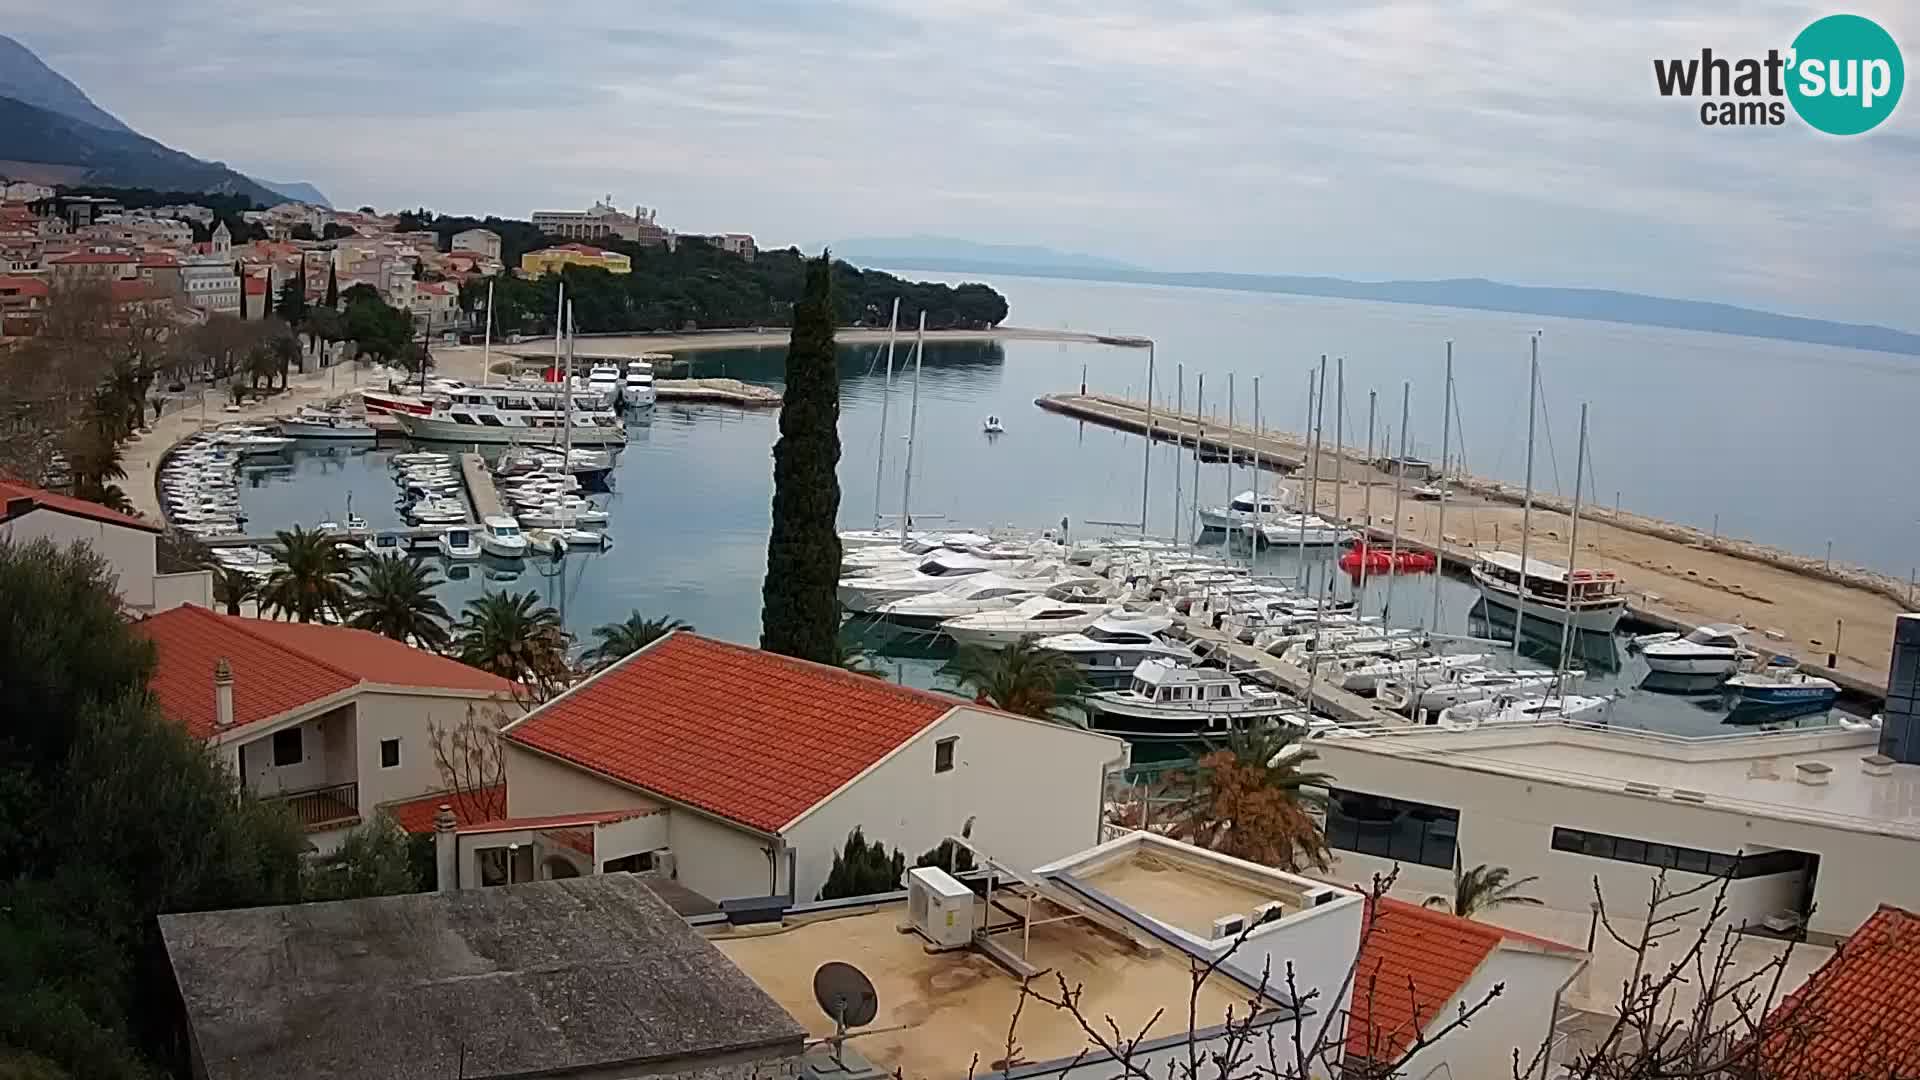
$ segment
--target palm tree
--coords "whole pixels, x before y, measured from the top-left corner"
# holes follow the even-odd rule
[[[1324,871],[1329,865],[1330,855],[1321,826],[1313,811],[1325,803],[1322,791],[1332,779],[1325,773],[1307,769],[1318,755],[1305,744],[1306,729],[1292,725],[1268,724],[1236,730],[1223,746],[1214,748],[1200,758],[1189,795],[1173,809],[1174,833],[1182,840],[1240,858],[1296,872],[1308,863]]]
[[[254,575],[230,568],[216,567],[212,569],[213,577],[213,597],[216,603],[223,605],[230,616],[240,616],[243,602],[259,599],[260,593],[260,581]]]
[[[488,592],[467,603],[456,625],[455,653],[461,661],[520,684],[537,699],[543,699],[570,676],[566,658],[568,638],[556,609],[541,603],[536,591],[522,593]]]
[[[598,642],[585,656],[597,670],[607,667],[671,632],[678,630],[693,630],[692,625],[676,618],[653,619],[642,616],[640,612],[634,610],[624,621],[600,626],[592,631]]]
[[[97,488],[77,493],[81,497],[119,513],[131,515],[137,512],[125,492],[119,485],[109,483]]]
[[[950,683],[973,693],[977,702],[1027,717],[1069,724],[1074,722],[1063,710],[1079,701],[1087,688],[1086,680],[1072,660],[1061,653],[1036,647],[1031,640],[1024,640],[998,651],[965,645],[938,673]]]
[[[349,609],[348,566],[334,537],[295,526],[292,530],[276,532],[276,539],[282,549],[282,563],[268,578],[260,596],[261,606],[306,622],[342,614]]]
[[[1510,870],[1505,866],[1494,867],[1483,863],[1466,870],[1457,849],[1454,870],[1454,895],[1451,902],[1451,910],[1453,915],[1469,918],[1481,911],[1506,904],[1541,905],[1543,901],[1535,897],[1519,894],[1518,890],[1538,880],[1537,875],[1510,880]],[[1427,898],[1423,906],[1442,910],[1449,906],[1447,897],[1436,895]]]
[[[374,631],[395,640],[438,651],[448,643],[450,615],[432,591],[444,582],[433,569],[417,559],[394,554],[359,567],[349,602],[352,613],[347,623],[353,627]]]
[[[90,497],[87,492],[101,492],[110,481],[126,478],[123,449],[111,430],[101,422],[89,422],[73,431],[65,448],[75,490],[84,498]]]

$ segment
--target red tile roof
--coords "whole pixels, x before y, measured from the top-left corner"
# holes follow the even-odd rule
[[[0,522],[8,521],[36,509],[44,509],[120,526],[156,533],[164,531],[160,525],[113,511],[94,502],[55,493],[20,483],[0,480]],[[23,504],[16,500],[27,500]]]
[[[46,298],[50,293],[46,281],[34,277],[0,275],[0,294],[24,297]]]
[[[1362,946],[1353,981],[1347,1039],[1347,1055],[1361,1059],[1389,1060],[1404,1051],[1422,1030],[1451,1018],[1442,1016],[1445,1007],[1500,944],[1504,936],[1502,929],[1390,898],[1380,898],[1377,914],[1370,907],[1368,917],[1374,920]]]
[[[630,785],[768,833],[775,833],[963,701],[836,669],[682,632],[675,632],[552,701],[506,730],[510,740]]]
[[[1767,1026],[1772,1033],[1762,1045],[1761,1056],[1769,1061],[1768,1075],[1792,1076],[1806,1080],[1840,1080],[1859,1077],[1908,1077],[1920,1075],[1920,915],[1884,904],[1852,934],[1820,970],[1769,1014]]]
[[[135,263],[139,260],[136,255],[126,252],[76,251],[53,257],[48,261],[64,265],[93,264],[120,264]]]
[[[577,827],[613,823],[643,817],[659,810],[628,809],[488,820],[461,826],[458,831],[463,834],[481,834],[562,827]]]
[[[403,831],[412,834],[425,834],[434,832],[434,818],[440,805],[445,803],[454,812],[457,826],[465,826],[498,819],[490,810],[494,807],[504,808],[506,804],[506,786],[501,784],[473,793],[442,792],[418,798],[384,804],[381,808]]]
[[[361,684],[449,690],[477,694],[508,694],[512,688],[505,679],[370,632],[345,627],[233,617],[188,604],[143,620],[134,627],[156,645],[159,659],[150,686],[164,713],[203,740],[215,734],[212,678],[216,660],[226,657],[234,675],[234,719],[236,728],[276,716]]]

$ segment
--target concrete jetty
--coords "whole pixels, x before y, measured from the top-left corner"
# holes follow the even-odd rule
[[[473,451],[459,454],[459,462],[464,484],[475,521],[484,521],[485,517],[503,515],[505,511],[490,473],[481,455]]]
[[[1155,439],[1199,446],[1203,455],[1218,454],[1224,458],[1230,447],[1236,458],[1246,463],[1292,471],[1305,465],[1307,448],[1295,437],[1272,431],[1255,432],[1251,425],[1235,425],[1232,429],[1197,415],[1155,411],[1150,418],[1143,404],[1100,394],[1058,394],[1039,397],[1034,403],[1042,409],[1134,433],[1146,433],[1150,419]]]
[[[1309,685],[1311,681],[1311,706],[1314,711],[1345,725],[1406,724],[1406,718],[1370,700],[1334,685],[1326,678],[1311,678],[1308,671],[1284,662],[1262,650],[1233,640],[1223,633],[1186,619],[1183,624],[1188,636],[1236,672],[1247,674],[1268,685],[1288,692],[1302,701],[1309,701]]]
[[[698,402],[724,404],[742,408],[778,408],[782,403],[782,394],[765,387],[746,383],[736,379],[715,377],[657,380],[655,386],[657,401],[662,402]]]

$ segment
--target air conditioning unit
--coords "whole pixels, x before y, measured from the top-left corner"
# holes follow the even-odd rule
[[[1213,940],[1235,937],[1242,933],[1246,928],[1247,920],[1244,915],[1234,914],[1214,919],[1212,923],[1211,934]]]
[[[1277,901],[1272,901],[1257,906],[1252,913],[1252,918],[1255,925],[1263,925],[1267,923],[1277,921],[1285,917],[1286,913],[1284,903]]]
[[[662,879],[673,880],[676,875],[676,865],[674,853],[669,849],[660,849],[653,852],[653,866],[651,876]]]
[[[976,917],[976,898],[971,889],[938,867],[916,867],[908,872],[908,929],[924,938],[936,950],[967,948],[972,943]]]

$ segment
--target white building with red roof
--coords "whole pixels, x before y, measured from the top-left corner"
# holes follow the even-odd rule
[[[62,547],[83,542],[107,563],[114,575],[116,589],[123,603],[137,614],[161,611],[187,603],[211,604],[211,575],[205,571],[168,574],[157,573],[156,540],[163,530],[159,524],[113,511],[96,503],[0,479],[0,543],[25,544],[44,539]]]
[[[433,728],[458,728],[472,711],[503,717],[517,712],[506,679],[367,631],[337,626],[234,617],[190,604],[141,621],[134,628],[155,645],[157,661],[149,688],[165,715],[212,748],[254,794],[288,801],[318,849],[329,850],[375,809],[441,793],[448,789],[432,749]]]
[[[1129,763],[1128,744],[1112,737],[1010,714],[959,699],[679,631],[667,635],[506,727],[504,749],[509,819],[614,811],[645,811],[625,853],[604,869],[650,869],[712,900],[789,895],[800,901],[813,900],[852,829],[903,852],[910,861],[971,825],[971,840],[1007,865],[1030,869],[1098,843],[1108,773]]]

